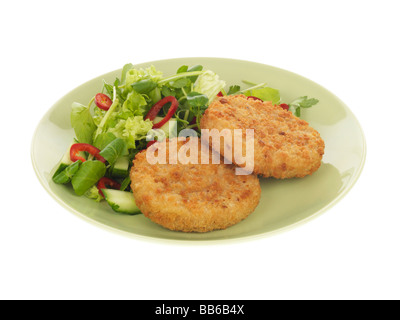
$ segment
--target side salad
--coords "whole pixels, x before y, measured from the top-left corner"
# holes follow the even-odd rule
[[[251,98],[272,102],[300,117],[302,108],[308,108],[318,103],[317,99],[302,96],[289,103],[282,103],[279,90],[270,87],[265,83],[242,82],[248,87],[244,90],[238,85],[232,85],[226,90],[226,83],[215,73],[199,65],[179,67],[175,74],[167,76],[153,66],[139,69],[128,63],[122,69],[121,76],[112,83],[103,82],[102,90],[94,95],[87,105],[76,102],[72,103],[71,124],[76,136],[58,165],[52,178],[55,183],[71,185],[77,196],[84,196],[99,202],[105,199],[114,211],[127,214],[140,214],[130,189],[130,178],[129,174],[132,161],[137,153],[147,148],[152,142],[147,141],[149,136],[168,136],[172,125],[178,133],[185,129],[194,129],[200,135],[200,120],[208,106],[217,96],[243,94]]]

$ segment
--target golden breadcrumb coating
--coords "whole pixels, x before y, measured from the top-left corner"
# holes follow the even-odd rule
[[[254,173],[267,177],[272,177],[280,179],[306,176],[316,171],[320,166],[325,147],[324,142],[317,131],[309,126],[307,122],[295,116],[291,112],[269,102],[264,102],[241,95],[234,95],[216,98],[208,108],[201,120],[201,129],[215,129],[219,130],[228,129],[232,131],[236,129],[254,129]],[[236,163],[234,157],[235,152],[233,143],[228,141],[216,150],[239,166],[244,167],[244,164]],[[231,152],[227,155],[224,154],[224,146]],[[245,150],[246,139],[243,139],[242,149]]]
[[[181,146],[186,146],[189,140],[178,142],[176,138],[155,144],[144,151],[136,155],[131,172],[131,186],[136,203],[143,214],[154,222],[171,230],[187,232],[206,232],[219,229],[224,229],[241,221],[254,211],[260,200],[261,190],[258,178],[254,175],[235,175],[235,166],[224,164],[212,164],[212,157],[207,147],[206,155],[209,160],[209,164],[196,164],[168,163],[169,155],[168,148],[172,141],[177,142],[177,151],[182,150]],[[165,144],[167,150],[166,154],[167,164],[149,164],[145,153],[160,149],[161,144]],[[200,163],[201,152],[206,153],[201,147],[201,140],[197,138],[192,138],[191,142],[197,142],[199,151],[198,159]]]

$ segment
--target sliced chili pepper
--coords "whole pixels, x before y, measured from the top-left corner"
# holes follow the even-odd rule
[[[100,155],[99,156],[100,149],[97,148],[89,144],[83,143],[76,143],[78,144],[73,144],[70,149],[70,159],[74,162],[80,159],[83,163],[87,160],[77,154],[80,152],[87,152],[94,156],[96,159],[104,163],[107,161]]]
[[[197,123],[197,119],[195,115],[190,123],[190,125],[196,124]]]
[[[100,194],[104,197],[104,195],[102,191],[102,189],[110,188],[119,190],[121,188],[121,184],[107,177],[103,177],[98,181],[97,186],[98,189]]]
[[[172,96],[167,96],[159,101],[152,107],[148,113],[145,118],[145,120],[148,119],[152,121],[154,120],[164,105],[170,101],[171,105],[166,115],[162,120],[157,123],[153,124],[153,129],[157,128],[161,128],[164,124],[170,120],[175,113],[178,107],[178,102],[176,98]]]
[[[156,140],[152,140],[154,141],[149,141],[147,144],[146,148],[148,148],[152,145],[158,141]]]
[[[281,105],[280,103],[280,107],[281,107],[285,110],[289,110],[289,105],[287,104],[282,103]]]
[[[197,123],[197,119],[195,115],[192,120],[189,124],[190,125],[198,124]],[[197,129],[197,125],[196,127],[193,127],[193,129]]]
[[[108,110],[112,104],[112,100],[106,95],[102,93],[97,93],[95,97],[95,102],[96,106],[103,110]]]
[[[222,97],[223,95],[224,94],[220,91],[217,95],[218,97]]]
[[[251,97],[251,99],[263,101],[263,100],[257,97],[253,96],[248,96],[247,99],[250,99]]]

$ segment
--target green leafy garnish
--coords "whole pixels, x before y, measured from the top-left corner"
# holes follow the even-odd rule
[[[72,186],[76,194],[80,196],[84,194],[90,188],[95,184],[105,175],[106,171],[106,167],[104,163],[100,161],[96,160],[89,160],[82,163],[78,171],[74,175],[71,180]]]
[[[291,105],[295,107],[308,108],[309,108],[318,103],[319,101],[318,99],[312,98],[308,99],[307,95],[302,97],[298,98],[290,103],[289,105]]]
[[[103,80],[103,86],[106,91],[106,93],[110,96],[111,100],[115,100],[113,99],[118,97],[119,101],[124,101],[126,98],[126,93],[122,92],[122,91],[119,86],[120,86],[120,81],[117,77],[113,85],[108,84],[108,83]]]
[[[121,78],[121,84],[125,84],[126,76],[126,75],[129,70],[134,68],[133,64],[129,63],[123,66]]]
[[[122,87],[126,90],[130,90],[131,89],[129,87],[133,84],[142,80],[148,79],[153,81],[157,83],[161,79],[163,74],[162,72],[157,70],[154,66],[150,66],[150,67],[143,69],[128,68],[124,68],[123,71],[125,74],[125,79],[124,83],[121,83]],[[128,69],[126,73],[124,69]]]
[[[192,72],[201,71],[203,70],[203,66],[201,65],[195,65],[187,69],[187,72]],[[195,83],[198,78],[198,76],[192,76],[190,77],[189,78],[192,83]]]
[[[133,116],[135,117],[130,117],[125,120],[120,120],[115,127],[107,129],[117,137],[125,140],[128,149],[135,149],[138,141],[146,138],[148,131],[152,129],[153,123],[149,120],[144,120],[142,116]]]
[[[91,144],[93,140],[93,134],[96,129],[96,126],[94,122],[91,114],[89,108],[79,103],[74,102],[72,105],[71,118],[71,125],[75,132],[77,140],[81,143],[86,143]]]
[[[150,79],[145,79],[134,83],[131,86],[135,92],[142,94],[148,93],[157,87],[157,83],[154,81]]]
[[[131,182],[130,176],[128,175],[129,176],[125,177],[126,178],[122,181],[120,189],[121,191],[125,191],[127,189]]]
[[[177,73],[182,73],[187,72],[188,68],[188,67],[187,65],[183,65],[179,67],[176,73],[179,74]]]
[[[314,98],[310,98],[310,99],[306,96],[302,96],[289,103],[289,111],[291,111],[295,116],[300,117],[301,115],[301,108],[309,108],[313,106],[319,102],[319,100]]]
[[[69,183],[74,175],[79,169],[80,166],[82,162],[83,161],[79,160],[75,162],[66,167],[65,169],[54,176],[53,177],[52,179],[55,183],[60,184],[64,184]]]
[[[197,108],[208,105],[209,100],[207,96],[204,94],[199,93],[194,91],[193,91],[187,94],[187,101],[189,105],[193,108]]]
[[[245,91],[244,94],[247,96],[253,96],[261,99],[264,101],[271,101],[273,105],[274,104],[279,104],[281,99],[280,95],[279,90],[273,88],[267,87],[263,88],[258,88],[250,90]]]
[[[93,144],[95,147],[101,150],[103,150],[109,143],[115,139],[116,139],[116,137],[113,133],[109,132],[105,133],[103,133],[97,136],[97,137]]]
[[[230,86],[228,91],[227,95],[233,95],[239,92],[240,90],[240,86],[238,85],[232,85],[234,86]]]
[[[126,119],[130,116],[142,116],[147,112],[149,108],[145,99],[143,95],[133,90],[128,94],[127,98],[123,104],[122,109],[120,113],[120,118]]]
[[[104,158],[105,158],[110,165],[113,165],[115,162],[122,154],[127,153],[127,144],[124,140],[120,138],[116,138],[107,145],[99,154]]]
[[[204,95],[208,97],[209,102],[212,102],[217,95],[225,86],[225,81],[219,79],[219,76],[213,72],[209,70],[207,71],[206,71],[198,77],[197,81],[193,89],[193,91],[204,94]]]

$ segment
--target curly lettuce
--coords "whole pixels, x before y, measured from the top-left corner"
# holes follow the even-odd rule
[[[213,72],[209,70],[207,70],[198,77],[195,85],[194,86],[193,91],[203,94],[208,97],[208,98],[209,104],[225,86],[226,85],[225,81],[219,79],[219,76]]]
[[[120,120],[115,127],[107,129],[107,130],[115,135],[115,136],[124,140],[127,142],[127,149],[135,149],[139,140],[145,139],[147,134],[153,127],[153,123],[149,120],[144,120],[142,116],[133,116],[135,117],[130,117],[125,120]]]
[[[122,118],[126,119],[131,116],[141,116],[145,115],[148,111],[148,108],[147,103],[145,99],[142,94],[136,92],[136,91],[132,90],[128,95],[127,98],[124,103],[123,102],[121,113],[122,111]]]
[[[123,85],[127,88],[133,84],[139,81],[147,79],[154,80],[152,81],[157,82],[162,78],[163,74],[162,72],[157,70],[154,66],[150,66],[150,67],[143,69],[138,69],[132,68],[127,70],[124,78],[125,82]]]

